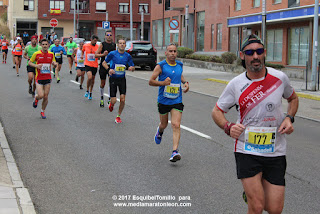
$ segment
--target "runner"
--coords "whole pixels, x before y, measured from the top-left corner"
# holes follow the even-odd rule
[[[181,160],[181,155],[178,149],[180,138],[180,125],[184,106],[182,102],[182,90],[181,85],[182,83],[184,88],[183,92],[185,93],[189,91],[189,83],[187,82],[182,74],[183,70],[183,63],[176,60],[177,56],[177,46],[174,44],[169,44],[166,48],[166,59],[160,62],[155,68],[153,72],[149,81],[149,86],[159,86],[158,97],[158,110],[160,118],[160,123],[158,127],[155,135],[154,140],[157,145],[161,143],[163,133],[168,124],[169,111],[171,115],[171,124],[173,131],[173,150],[169,161],[174,162]]]
[[[87,90],[84,96],[87,97],[88,97],[89,100],[92,100],[92,92],[94,84],[95,78],[96,72],[97,74],[98,62],[98,58],[95,58],[95,53],[98,49],[98,45],[96,44],[98,39],[99,38],[95,35],[94,34],[91,38],[91,42],[83,45],[82,52],[82,57],[83,57],[85,53],[85,60],[84,65],[85,63],[85,68],[87,75],[88,78],[87,83]]]
[[[19,76],[19,68],[21,67],[22,55],[24,47],[24,43],[23,45],[22,40],[20,37],[17,37],[17,42],[14,46],[13,48],[14,50],[14,54],[16,69],[17,76]]]
[[[32,36],[31,39],[31,45],[30,45],[25,48],[24,57],[26,59],[27,59],[29,63],[29,61],[34,53],[40,50],[41,50],[41,45],[40,47],[37,43],[37,38],[36,36]],[[29,86],[29,90],[28,91],[30,95],[31,93],[33,97],[35,94],[36,85],[35,80],[35,68],[28,65],[28,62],[27,64],[28,80]],[[32,85],[32,81],[33,83],[33,88]]]
[[[15,60],[14,53],[15,51],[13,47],[14,47],[14,46],[17,42],[15,35],[12,40],[10,42],[10,47],[12,47],[12,55],[13,65],[13,69],[15,69]]]
[[[109,72],[110,77],[109,80],[110,94],[111,100],[109,106],[109,111],[112,112],[116,102],[116,98],[117,88],[119,88],[120,96],[120,103],[119,107],[118,114],[115,120],[115,123],[123,123],[120,117],[125,105],[126,85],[125,70],[128,63],[129,67],[128,70],[133,72],[135,69],[132,59],[131,55],[125,52],[126,41],[123,39],[118,39],[118,50],[110,52],[106,58],[102,65],[108,70],[109,66],[106,64],[112,61]]]
[[[52,70],[54,70],[54,77],[58,78],[57,79],[57,83],[61,82],[60,81],[59,72],[61,69],[61,68],[63,61],[63,54],[65,55],[67,54],[64,48],[60,45],[60,41],[59,39],[55,39],[55,45],[50,49],[48,50],[54,53],[56,62],[58,63],[58,66]]]
[[[212,114],[213,119],[217,125],[235,140],[235,155],[238,180],[240,178],[247,198],[248,206],[248,213],[261,213],[265,210],[270,213],[281,213],[284,205],[286,160],[286,142],[285,135],[290,134],[294,131],[293,124],[295,115],[297,111],[299,102],[298,98],[291,85],[288,77],[282,72],[265,66],[265,60],[266,54],[263,43],[259,37],[255,35],[251,35],[243,40],[241,47],[240,58],[246,71],[231,80],[221,95],[214,108]],[[228,122],[224,115],[235,105],[238,112],[238,118],[236,123]],[[289,104],[286,117],[282,111],[282,98],[286,98]]]
[[[6,63],[8,50],[9,42],[6,38],[6,37],[4,34],[2,41],[1,40],[1,44],[3,56],[2,64],[3,63],[7,64]]]
[[[79,47],[74,50],[74,54],[76,57],[75,61],[77,74],[76,75],[76,79],[75,79],[78,83],[79,77],[81,77],[80,84],[80,88],[82,91],[83,87],[82,87],[84,80],[85,68],[84,61],[84,57],[82,55],[82,51],[84,43],[84,41],[82,41],[79,43]]]
[[[67,56],[69,64],[70,75],[71,73],[72,75],[72,69],[74,58],[74,54],[73,56],[74,50],[78,47],[77,44],[73,41],[73,37],[70,37],[68,42],[66,43],[65,48],[67,52]]]
[[[52,63],[53,66],[57,66],[57,63],[55,62],[55,58],[53,53],[48,51],[49,46],[49,42],[46,38],[41,41],[42,50],[40,50],[34,53],[32,57],[28,63],[29,66],[36,68],[36,83],[37,93],[35,96],[33,103],[33,107],[37,109],[38,101],[42,99],[43,99],[42,103],[41,116],[42,119],[46,119],[45,112],[46,107],[48,103],[48,97],[50,90],[51,78],[51,74],[50,69]]]
[[[99,89],[101,94],[100,107],[104,107],[104,89],[106,81],[106,78],[109,71],[109,68],[107,71],[102,65],[102,64],[104,61],[106,56],[112,51],[116,50],[116,44],[112,42],[112,33],[108,31],[106,31],[105,34],[105,41],[101,43],[98,50],[97,51],[95,56],[100,58],[101,56],[100,63],[100,67],[99,71],[101,82]],[[110,102],[110,98],[109,96],[109,100]]]

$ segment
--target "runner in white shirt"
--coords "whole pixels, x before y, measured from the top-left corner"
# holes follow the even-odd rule
[[[248,213],[262,213],[264,209],[270,213],[281,213],[283,209],[284,203],[286,160],[286,143],[285,134],[291,134],[294,129],[292,124],[298,108],[299,101],[297,96],[290,84],[289,78],[282,72],[271,68],[266,68],[264,63],[266,55],[263,43],[259,37],[255,35],[250,35],[243,42],[241,48],[240,56],[246,71],[233,79],[226,87],[213,110],[212,115],[215,122],[220,128],[224,129],[225,133],[235,139],[235,154],[238,179],[241,179],[243,187],[245,191],[244,196],[247,200],[248,204]],[[234,106],[236,106],[238,113],[237,123],[228,122],[224,114],[228,112]],[[286,117],[282,111],[282,98],[287,99],[289,104]]]
[[[12,49],[17,42],[15,35],[12,40],[10,42],[10,46]],[[13,64],[13,70],[15,67],[15,60],[14,53],[13,55],[14,50],[12,50],[12,54]]]
[[[83,89],[82,85],[84,81],[85,68],[84,61],[84,56],[82,56],[82,50],[84,43],[84,41],[81,41],[79,45],[79,47],[74,50],[74,54],[76,57],[75,62],[77,75],[76,73],[76,79],[75,79],[78,83],[79,77],[81,77],[80,84],[80,89]]]

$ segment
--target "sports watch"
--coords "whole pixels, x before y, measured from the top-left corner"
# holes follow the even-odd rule
[[[288,115],[285,116],[288,117],[289,117],[291,121],[291,123],[294,123],[294,117],[288,114]]]

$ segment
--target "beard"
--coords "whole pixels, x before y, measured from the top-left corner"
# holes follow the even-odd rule
[[[254,59],[256,60],[249,61],[251,62],[245,61],[246,66],[251,72],[255,72],[255,73],[259,72],[263,69],[264,65],[265,58],[263,61],[262,61],[258,59]],[[253,64],[256,63],[261,63],[258,66],[254,65]]]

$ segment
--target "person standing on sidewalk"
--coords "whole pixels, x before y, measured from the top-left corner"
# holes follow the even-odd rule
[[[116,44],[112,42],[112,32],[106,31],[105,34],[105,41],[101,43],[97,51],[95,56],[99,58],[101,57],[100,61],[100,65],[99,72],[101,81],[99,89],[100,91],[101,96],[100,103],[100,107],[104,107],[104,89],[109,70],[110,68],[108,70],[104,68],[102,64],[104,61],[106,56],[112,51],[116,50]],[[110,96],[109,99],[110,101]]]
[[[183,85],[184,90],[183,91],[184,93],[188,92],[189,88],[189,83],[185,79],[183,75],[183,63],[179,61],[176,61],[177,55],[177,47],[174,43],[167,45],[165,55],[166,55],[166,59],[160,62],[155,68],[153,72],[149,81],[149,86],[159,86],[158,97],[158,110],[160,118],[160,123],[158,127],[155,135],[154,140],[157,145],[161,143],[163,133],[168,124],[169,111],[171,115],[171,123],[173,131],[173,150],[169,161],[174,162],[181,160],[181,155],[178,149],[180,138],[180,127],[183,109],[185,108],[182,102],[182,89],[181,85]]]
[[[2,40],[1,41],[1,47],[3,55],[3,58],[2,63],[6,64],[8,50],[9,42],[6,38],[6,36],[4,35]]]
[[[60,81],[59,73],[61,69],[63,61],[63,54],[65,55],[67,54],[64,48],[60,45],[60,41],[59,39],[55,39],[55,44],[54,46],[50,46],[49,51],[53,52],[55,57],[55,59],[58,64],[58,66],[54,69],[54,76],[56,77],[57,81],[58,84]]]
[[[67,56],[69,64],[70,75],[71,73],[72,75],[72,68],[74,60],[74,54],[73,54],[75,49],[78,47],[76,43],[73,41],[73,37],[70,37],[68,42],[66,43],[65,48],[67,52]]]
[[[286,142],[285,135],[290,134],[294,131],[293,124],[295,115],[297,111],[299,102],[298,98],[293,88],[290,84],[289,78],[282,72],[265,66],[265,60],[266,54],[263,43],[259,37],[255,35],[250,35],[242,42],[240,55],[245,72],[232,79],[221,95],[212,112],[212,117],[215,123],[228,135],[235,139],[235,155],[237,171],[237,176],[241,181],[245,192],[243,194],[247,200],[248,206],[248,213],[261,213],[265,210],[270,213],[281,213],[284,205],[285,191],[286,151]],[[229,122],[224,115],[234,106],[236,106],[238,113],[237,123]],[[282,98],[286,98],[289,104],[286,117],[282,111]]]
[[[37,38],[36,36],[32,36],[31,39],[31,45],[30,45],[25,48],[24,57],[26,59],[29,61],[35,52],[41,50],[41,45],[40,47],[37,43]],[[28,63],[27,62],[27,66],[28,78],[29,88],[28,93],[33,95],[34,97],[36,88],[35,77],[35,72],[36,74],[35,68],[28,65]],[[33,83],[33,88],[32,85],[32,81]]]
[[[55,60],[55,57],[53,53],[48,51],[49,46],[49,42],[46,38],[41,41],[42,50],[35,52],[28,63],[29,66],[36,68],[36,85],[37,93],[35,96],[33,103],[33,107],[37,109],[38,101],[42,99],[43,99],[41,112],[40,114],[42,119],[46,119],[45,112],[48,102],[48,97],[50,90],[51,80],[52,82],[51,73],[51,65],[56,66],[57,66],[57,64]]]

